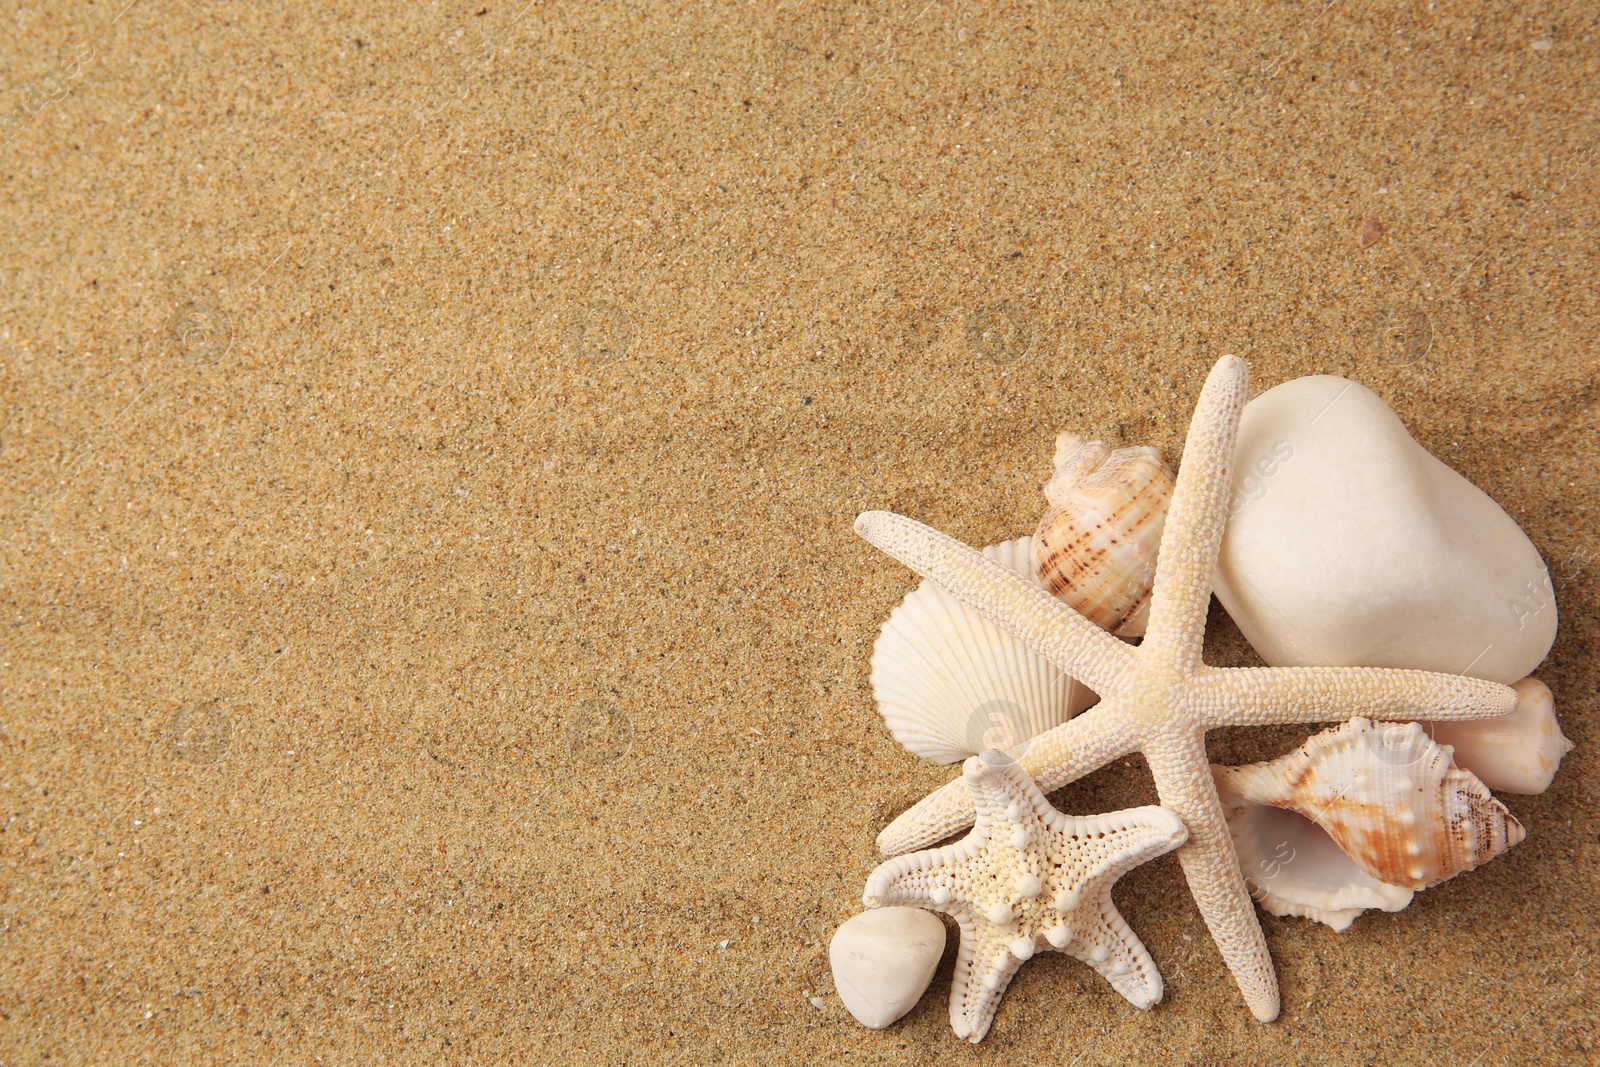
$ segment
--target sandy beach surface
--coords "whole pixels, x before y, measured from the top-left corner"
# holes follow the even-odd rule
[[[1142,1064],[1582,1064],[1594,1057],[1600,872],[1597,693],[1600,114],[1600,20],[1586,4],[971,4],[172,4],[4,5],[0,114],[0,1063]],[[1161,447],[1174,461],[1205,370],[1227,351],[1248,359],[1256,392],[1302,374],[1342,373],[1374,389],[1428,448],[1504,505],[1545,555],[1562,622],[1542,677],[1577,748],[1545,795],[1504,798],[1529,835],[1507,855],[1346,930],[1262,916],[1284,995],[1278,1023],[1253,1022],[1169,855],[1126,875],[1115,899],[1166,975],[1166,1000],[1140,1013],[1077,960],[1047,952],[1020,969],[982,1046],[951,1036],[946,1003],[955,938],[925,999],[887,1031],[856,1026],[833,990],[826,945],[859,900],[885,822],[953,774],[902,751],[875,712],[867,666],[878,627],[916,579],[851,534],[859,511],[896,509],[982,546],[1032,529],[1057,430]],[[1147,770],[1130,758],[1052,795],[1083,815],[1156,801]],[[1212,758],[1236,763],[1286,752],[1306,729],[1214,733]],[[1218,665],[1260,662],[1214,604],[1207,658]]]

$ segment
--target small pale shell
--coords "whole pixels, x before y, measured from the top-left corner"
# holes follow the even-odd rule
[[[1146,446],[1110,450],[1105,444],[1064,433],[1058,436],[1054,475],[1044,490],[1050,505],[1041,518],[1033,543],[1035,574],[1053,594],[1103,628],[1121,637],[1137,637],[1145,631],[1160,539],[1175,480],[1158,450]]]
[[[1528,795],[1541,793],[1549,787],[1563,757],[1575,747],[1563,734],[1556,717],[1552,693],[1543,683],[1532,677],[1513,683],[1519,699],[1515,710],[1504,716],[1487,719],[1423,724],[1437,743],[1453,746],[1455,763],[1473,773],[1492,790]]]
[[[1279,759],[1242,767],[1213,769],[1220,789],[1243,801],[1295,811],[1322,828],[1364,872],[1382,884],[1420,890],[1477,866],[1523,840],[1524,828],[1473,774],[1453,766],[1450,750],[1430,740],[1418,724],[1377,723],[1360,717],[1313,737],[1294,752]]]
[[[924,581],[902,601],[882,627],[872,658],[871,682],[880,713],[897,741],[914,754],[939,763],[956,763],[987,749],[1012,750],[1085,709],[1098,699],[1090,689],[1069,677],[1017,639],[961,604],[931,581]],[[1031,580],[1031,538],[1023,537],[984,549],[986,555]]]

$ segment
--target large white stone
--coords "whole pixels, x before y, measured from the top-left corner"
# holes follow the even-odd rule
[[[916,908],[890,907],[865,911],[842,924],[830,943],[830,957],[836,990],[848,1010],[864,1027],[883,1029],[909,1011],[926,991],[943,952],[946,935],[944,925],[935,914]]]
[[[1494,501],[1415,442],[1397,416],[1371,390],[1341,377],[1316,376],[1292,380],[1255,398],[1244,409],[1235,456],[1232,505],[1215,577],[1216,594],[1254,648],[1271,665],[1373,666],[1423,669],[1474,676],[1509,684],[1527,675],[1543,660],[1555,638],[1557,615],[1551,582],[1540,555],[1514,520]]]

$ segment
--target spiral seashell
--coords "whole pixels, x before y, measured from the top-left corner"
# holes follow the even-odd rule
[[[1145,446],[1111,450],[1101,441],[1086,441],[1067,432],[1057,438],[1054,475],[1044,490],[1050,504],[1041,519],[1033,543],[1035,574],[1050,592],[1105,629],[1125,639],[1145,633],[1160,539],[1176,478],[1158,450]]]
[[[1308,917],[1342,932],[1366,909],[1401,910],[1413,900],[1414,890],[1382,883],[1363,870],[1327,832],[1297,811],[1251,802],[1228,790],[1220,774],[1227,769],[1213,767],[1238,861],[1253,899],[1271,915]]]
[[[955,763],[990,748],[1012,750],[1095,703],[1097,695],[1011,636],[956,600],[931,581],[924,581],[900,603],[883,626],[873,652],[871,682],[880,713],[897,741],[913,754],[940,763]],[[1031,539],[1026,536],[984,549],[986,555],[1031,580]]]
[[[1528,795],[1541,793],[1548,789],[1563,757],[1575,747],[1562,733],[1555,712],[1553,695],[1547,686],[1530,676],[1512,684],[1520,699],[1512,713],[1491,719],[1424,723],[1430,735],[1440,744],[1451,746],[1456,764],[1473,772],[1492,790]]]
[[[1314,736],[1296,751],[1279,759],[1235,768],[1212,767],[1224,807],[1236,816],[1253,805],[1285,809],[1316,825],[1366,874],[1379,883],[1404,890],[1422,889],[1476,867],[1523,840],[1525,829],[1472,773],[1455,767],[1449,748],[1435,743],[1417,723],[1380,723],[1358,717],[1339,727]],[[1288,848],[1298,856],[1297,840],[1289,839]]]

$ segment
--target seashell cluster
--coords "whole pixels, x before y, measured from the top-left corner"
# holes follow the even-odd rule
[[[1013,637],[956,600],[931,581],[924,581],[897,606],[881,629],[872,658],[871,683],[878,708],[895,739],[911,753],[938,763],[956,763],[987,749],[1012,750],[1095,703],[1096,695]],[[1023,537],[984,549],[984,555],[1031,579],[1031,538]]]
[[[1057,438],[1053,477],[1044,489],[1049,505],[1039,523],[1033,542],[1034,573],[1050,592],[1107,631],[1125,639],[1143,635],[1146,628],[1158,550],[1175,479],[1158,450],[1144,446],[1111,450],[1101,441],[1087,441],[1067,432]]]
[[[1084,910],[1078,888],[1052,884],[1094,864],[1066,853],[1099,847],[1105,815],[1082,820],[1055,812],[1043,794],[1133,751],[1145,755],[1166,808],[1148,809],[1143,829],[1159,830],[1154,812],[1183,819],[1160,849],[1178,847],[1191,894],[1255,1018],[1270,1022],[1281,1008],[1275,971],[1249,898],[1273,914],[1306,916],[1343,931],[1366,909],[1401,911],[1421,890],[1485,863],[1525,839],[1525,829],[1488,789],[1544,790],[1567,750],[1548,688],[1524,675],[1548,653],[1557,625],[1547,572],[1531,542],[1497,504],[1421,448],[1377,396],[1344,378],[1299,378],[1248,403],[1243,362],[1226,356],[1211,369],[1190,425],[1181,479],[1153,448],[1117,448],[1062,433],[1037,533],[982,552],[908,518],[874,510],[857,518],[856,533],[927,579],[886,622],[873,655],[873,692],[895,737],[917,754],[947,762],[967,757],[963,775],[904,812],[877,837],[889,859],[870,875],[862,900],[870,909],[905,903],[957,916],[962,934],[950,999],[955,1033],[980,1041],[1012,973],[1039,950],[1074,950],[1139,1008],[1161,999],[1160,973],[1110,904]],[[1206,765],[1206,729],[1316,721],[1353,712],[1440,722],[1384,722],[1358,717],[1314,736],[1285,757],[1241,767]],[[1268,668],[1209,668],[1199,654],[1213,588]],[[869,982],[885,994],[850,1010],[870,1026],[898,1017],[925,983],[921,961]],[[1096,697],[1059,696],[1056,662],[1094,682],[1107,699],[1074,719]],[[1163,611],[1139,648],[1116,642],[1146,634],[1163,537]],[[1113,928],[1083,941],[1097,914]],[[966,826],[972,831],[957,844],[930,848]]]
[[[1242,869],[1261,905],[1274,914],[1304,915],[1342,930],[1366,907],[1395,911],[1409,904],[1412,891],[1429,887],[1490,860],[1524,839],[1524,828],[1472,773],[1454,766],[1450,749],[1430,739],[1418,723],[1380,723],[1360,717],[1308,739],[1297,751],[1275,760],[1234,768],[1212,767]]]
[[[1561,732],[1554,708],[1554,699],[1548,687],[1535,678],[1525,678],[1511,685],[1519,697],[1516,709],[1506,716],[1469,722],[1425,723],[1429,733],[1438,743],[1453,746],[1456,765],[1472,771],[1490,789],[1517,794],[1538,794],[1548,789],[1563,757],[1575,747]]]

